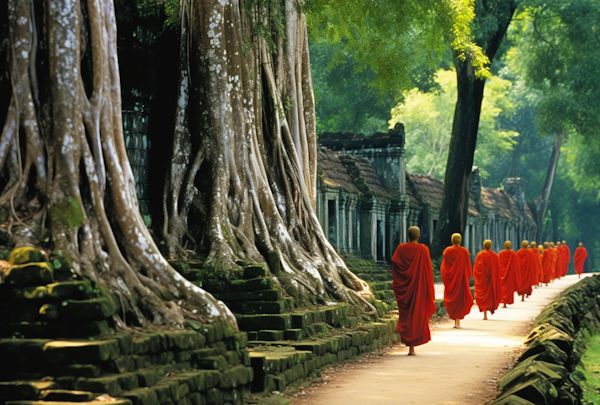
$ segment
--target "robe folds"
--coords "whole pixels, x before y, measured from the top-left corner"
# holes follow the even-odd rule
[[[559,253],[558,249],[555,247],[550,249],[552,254],[552,275],[553,273],[552,279],[555,279],[560,277],[559,270]]]
[[[475,281],[475,300],[479,308],[480,312],[489,311],[493,314],[503,297],[503,293],[502,282],[500,277],[498,256],[493,250],[483,250],[477,255],[473,269]]]
[[[457,246],[450,246],[445,249],[441,266],[441,275],[444,285],[444,302],[448,315],[452,319],[463,319],[470,311],[473,305],[473,298],[469,283],[472,273],[472,269],[469,252],[465,247]]]
[[[582,274],[583,272],[584,263],[587,257],[587,251],[585,247],[578,247],[575,252],[574,257],[574,262],[575,270],[578,274]]]
[[[501,302],[509,305],[514,303],[514,293],[519,290],[522,283],[521,276],[517,254],[512,250],[503,250],[498,254],[500,277],[502,282],[503,292],[503,297]]]
[[[542,283],[548,283],[554,278],[553,267],[554,256],[551,248],[544,250],[542,257],[542,262],[543,276]]]
[[[538,276],[538,269],[539,265],[538,261],[539,255],[538,250],[522,248],[517,251],[517,255],[519,266],[519,271],[521,275],[521,283],[517,292],[520,295],[532,295],[532,286],[537,285],[539,281]]]
[[[397,326],[402,342],[408,346],[415,346],[424,344],[431,340],[429,325],[429,319],[436,311],[432,264],[428,247],[418,243],[403,243],[398,246],[392,258],[392,272],[393,278],[392,285],[398,306],[399,316]]]
[[[559,269],[560,277],[564,276],[567,274],[568,270],[568,264],[570,260],[570,253],[568,252],[568,248],[566,245],[562,245],[557,248],[559,253]]]
[[[537,250],[537,257],[536,255],[538,266],[538,281],[539,283],[543,283],[544,277],[543,262],[542,260],[543,256],[543,252],[539,254],[539,250],[535,249]]]
[[[566,275],[568,273],[569,265],[570,261],[571,263],[571,254],[570,249],[567,244],[561,246],[564,246],[565,255],[567,259],[567,262],[566,262],[564,274]]]

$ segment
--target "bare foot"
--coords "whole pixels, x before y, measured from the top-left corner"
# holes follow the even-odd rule
[[[525,301],[525,294],[523,294],[522,297],[522,301]]]
[[[414,346],[410,346],[409,349],[408,356],[415,356],[416,354],[414,348]]]
[[[460,319],[456,319],[455,322],[454,328],[459,329],[461,329],[460,323]]]
[[[504,302],[503,308],[507,308],[507,304],[505,303]]]
[[[487,311],[484,311],[484,316],[483,320],[488,320],[487,313]]]

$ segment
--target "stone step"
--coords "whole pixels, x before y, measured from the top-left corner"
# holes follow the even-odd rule
[[[64,390],[62,389],[50,389],[41,391],[39,399],[46,402],[85,402],[93,400],[97,395],[91,392],[87,391]]]
[[[0,403],[3,403],[7,401],[18,400],[37,400],[43,390],[52,389],[56,384],[52,381],[11,381],[9,382],[0,382]]]
[[[116,359],[120,354],[119,342],[115,339],[110,340],[90,341],[52,341],[45,344],[43,349],[46,362],[50,364],[100,363],[112,359]]]

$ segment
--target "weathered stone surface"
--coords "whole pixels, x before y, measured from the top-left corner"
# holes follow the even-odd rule
[[[6,292],[6,296],[2,297],[10,300],[38,300],[46,298],[47,294],[47,290],[46,286],[28,286],[30,287],[14,288],[9,288]]]
[[[268,274],[267,270],[265,266],[260,264],[256,264],[258,265],[252,265],[245,268],[244,271],[243,277],[246,279],[263,278],[268,276]]]
[[[242,308],[242,313],[250,315],[257,314],[282,314],[284,311],[284,301],[249,301],[243,303]]]
[[[56,341],[48,342],[44,347],[44,357],[47,362],[53,364],[97,363],[111,359],[115,359],[120,355],[118,342],[115,340],[103,340],[101,341]]]
[[[45,253],[35,248],[31,247],[22,247],[13,249],[10,254],[8,260],[12,264],[18,265],[35,262],[35,263],[47,261],[47,257]]]
[[[513,385],[510,390],[505,391],[498,399],[499,400],[512,395],[518,396],[536,404],[541,405],[552,404],[554,400],[559,396],[556,388],[549,381],[543,377],[536,377]]]
[[[246,315],[242,317],[241,329],[248,331],[271,330],[286,330],[291,328],[291,314],[268,314],[266,315]]]
[[[65,390],[61,389],[52,389],[50,390],[43,390],[40,394],[39,399],[45,401],[70,402],[80,402],[91,401],[96,396],[94,393],[87,391]]]
[[[558,346],[551,341],[539,342],[536,341],[523,353],[519,360],[522,361],[530,357],[535,356],[535,360],[542,361],[561,365],[565,365],[568,359],[568,357],[566,353],[558,348]]]
[[[302,329],[290,329],[285,331],[284,335],[284,339],[287,340],[293,340],[297,341],[303,339],[304,337],[304,333]]]
[[[66,282],[62,282],[49,284],[47,287],[48,291],[48,298],[59,300],[71,299],[72,300],[86,300],[92,298],[92,287],[89,282],[79,281],[70,281]]]
[[[40,391],[54,387],[54,382],[48,381],[11,381],[9,382],[0,382],[0,402],[23,399],[37,399],[40,394]]]
[[[53,270],[49,263],[45,262],[38,262],[36,263],[29,263],[16,265],[7,270],[5,274],[5,283],[12,286],[19,287],[45,285],[54,282],[53,274]]]
[[[250,279],[246,281],[246,287],[247,291],[270,290],[274,288],[274,283],[272,279],[267,277],[262,278],[258,278]]]
[[[574,339],[566,333],[552,325],[547,323],[545,323],[538,326],[529,334],[524,343],[525,345],[529,345],[535,342],[551,341],[559,347],[563,351],[567,353],[571,350]]]
[[[21,366],[30,367],[35,364],[39,364],[39,360],[43,355],[45,345],[51,341],[47,339],[0,339],[0,358],[4,364],[11,364],[16,369],[20,369]]]
[[[156,405],[159,403],[158,400],[157,390],[153,389],[142,388],[138,388],[131,391],[126,392],[120,396],[130,401],[131,401],[132,405]]]
[[[265,290],[254,291],[238,292],[230,292],[218,294],[218,299],[228,302],[257,301],[277,301],[281,299],[281,291],[278,289],[269,289]]]
[[[85,300],[65,300],[60,303],[59,310],[59,318],[62,319],[72,321],[81,321],[100,320],[108,318],[115,314],[116,310],[115,303],[109,297],[103,297]]]
[[[262,330],[258,332],[258,340],[271,341],[276,341],[283,340],[284,336],[284,331],[282,330]]]
[[[565,367],[559,365],[541,361],[532,360],[529,358],[520,363],[500,380],[498,387],[499,391],[505,391],[511,389],[514,385],[527,380],[542,377],[554,384],[564,379],[568,376],[569,372]]]

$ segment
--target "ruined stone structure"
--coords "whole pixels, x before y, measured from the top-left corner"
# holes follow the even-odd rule
[[[381,261],[390,261],[397,245],[406,242],[405,230],[410,226],[420,226],[422,235],[421,242],[430,244],[437,224],[444,182],[419,174],[405,172],[405,136],[403,124],[399,124],[386,134],[378,133],[367,137],[346,132],[321,134],[319,138],[317,213],[330,242],[340,253]],[[504,240],[511,240],[516,247],[524,239],[531,240],[535,233],[536,225],[531,211],[525,200],[522,183],[519,178],[506,179],[504,190],[484,187],[478,169],[474,166],[471,181],[467,226],[464,237],[464,244],[474,258],[486,238],[494,241],[494,250],[501,251]]]

